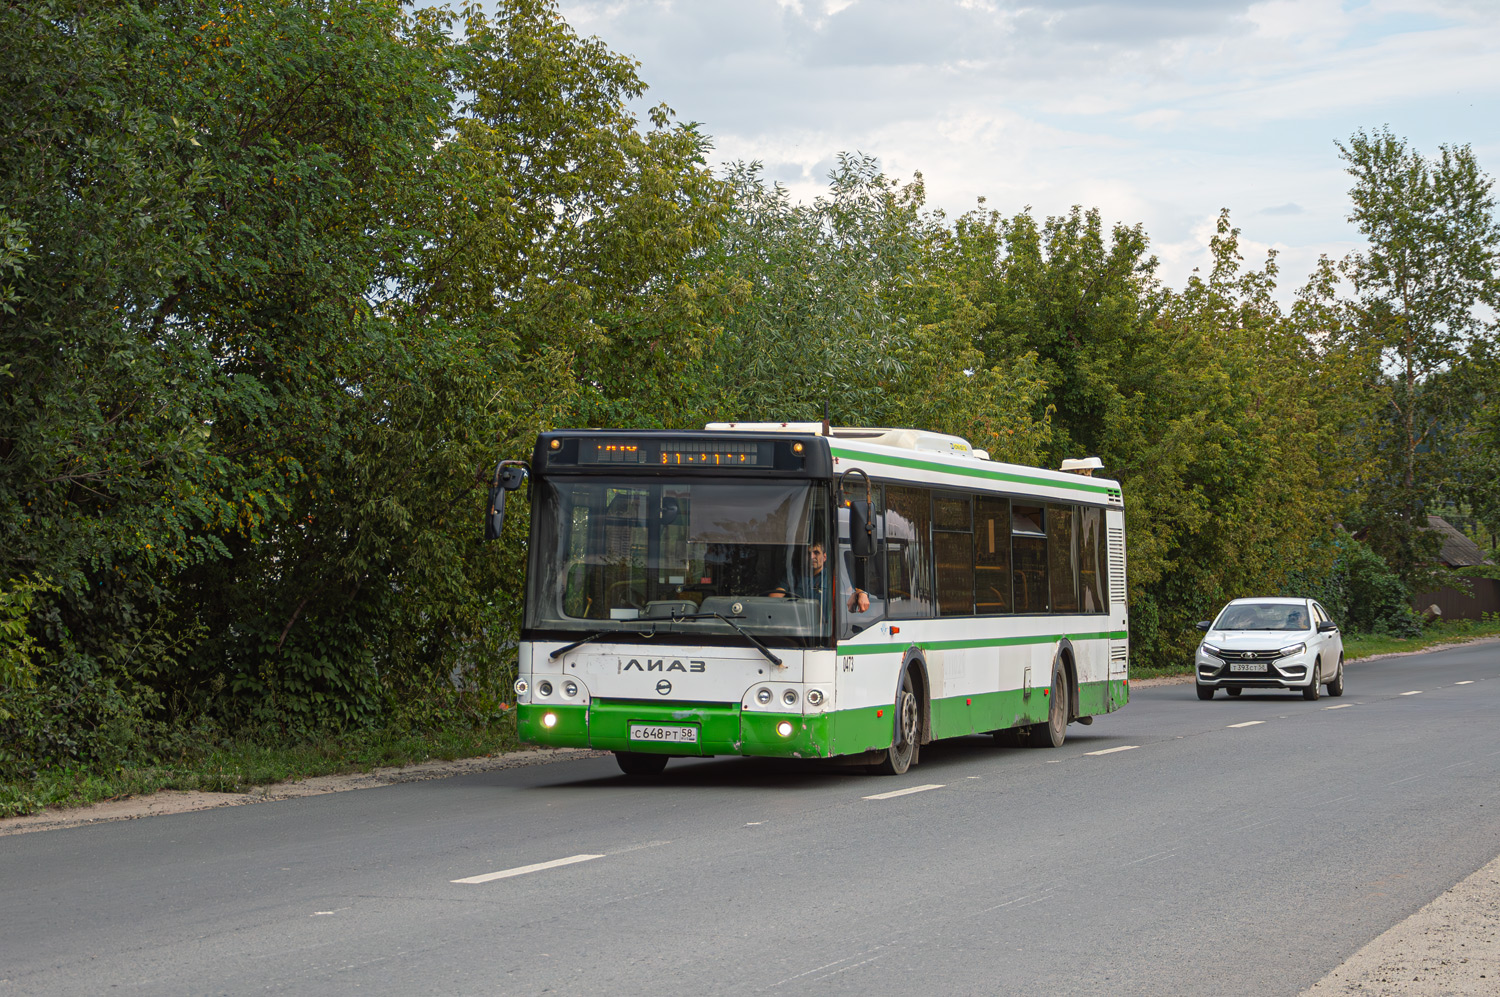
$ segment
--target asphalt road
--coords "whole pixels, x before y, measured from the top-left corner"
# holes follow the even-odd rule
[[[1063,749],[1005,749],[980,736],[923,749],[922,763],[900,778],[868,777],[857,770],[734,759],[674,761],[658,781],[633,784],[606,757],[287,801],[0,838],[0,997],[12,994],[799,994],[1294,994],[1500,852],[1500,644],[1352,664],[1345,697],[1309,702],[1283,693],[1199,702],[1189,684],[1137,690],[1125,711],[1070,730]],[[573,862],[477,882],[453,882],[566,859]]]

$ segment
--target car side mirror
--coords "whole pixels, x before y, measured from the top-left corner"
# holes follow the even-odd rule
[[[1211,621],[1200,621],[1195,624],[1195,628],[1201,631],[1207,631],[1211,629]]]
[[[1330,621],[1326,621],[1319,624],[1317,628],[1319,633],[1326,633],[1337,632],[1338,628],[1334,622]]]

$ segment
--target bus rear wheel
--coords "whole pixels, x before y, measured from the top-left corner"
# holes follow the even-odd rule
[[[631,752],[615,751],[615,756],[617,763],[624,774],[631,776],[650,776],[659,774],[663,772],[670,757],[665,755]]]
[[[901,688],[895,702],[895,730],[892,744],[886,751],[882,760],[869,768],[872,773],[883,775],[903,775],[914,761],[920,736],[920,706],[911,673],[907,671],[903,675]]]
[[[1032,726],[1030,743],[1038,747],[1060,747],[1064,744],[1070,710],[1069,685],[1066,671],[1060,659],[1055,661],[1049,692],[1048,722]]]

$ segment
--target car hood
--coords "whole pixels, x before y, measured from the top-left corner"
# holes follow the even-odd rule
[[[1289,645],[1307,641],[1312,635],[1312,631],[1259,631],[1211,630],[1205,635],[1204,642],[1216,646],[1247,650],[1261,650],[1278,649]]]

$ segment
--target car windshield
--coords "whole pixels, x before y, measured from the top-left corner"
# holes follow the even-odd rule
[[[1305,605],[1281,603],[1241,603],[1226,606],[1213,626],[1216,630],[1265,631],[1300,631],[1309,629],[1309,614]]]
[[[538,483],[526,627],[586,633],[653,630],[657,632],[734,633],[736,629],[763,636],[820,637],[829,633],[832,584],[824,585],[821,573],[827,562],[829,516],[826,488],[805,482],[544,479]]]

